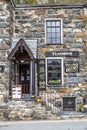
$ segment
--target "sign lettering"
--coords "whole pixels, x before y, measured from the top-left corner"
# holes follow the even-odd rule
[[[77,51],[66,51],[68,52],[64,51],[66,52],[61,51],[57,51],[55,52],[46,52],[46,57],[58,57],[56,56],[65,57],[78,57],[79,56],[79,52]]]

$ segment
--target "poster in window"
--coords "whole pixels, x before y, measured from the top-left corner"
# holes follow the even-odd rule
[[[39,59],[38,64],[38,75],[39,87],[39,91],[43,91],[47,88],[46,87],[45,83],[46,85],[45,80],[45,59]]]
[[[22,86],[20,85],[12,85],[12,99],[21,99],[21,90]]]

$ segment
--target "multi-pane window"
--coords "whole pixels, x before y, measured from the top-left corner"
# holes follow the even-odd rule
[[[51,85],[55,86],[59,86],[63,84],[63,61],[60,57],[60,59],[46,59],[46,83],[49,87],[49,84],[51,87]]]
[[[60,20],[46,20],[46,43],[49,44],[61,44],[62,42],[62,21]]]

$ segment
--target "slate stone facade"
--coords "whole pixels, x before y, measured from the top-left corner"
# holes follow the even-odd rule
[[[22,37],[24,41],[31,40],[37,40],[37,55],[35,58],[35,76],[34,74],[35,82],[35,96],[41,95],[42,93],[47,92],[52,90],[55,93],[59,95],[59,99],[62,100],[62,97],[67,96],[75,96],[76,98],[76,111],[80,105],[77,105],[83,103],[83,99],[87,92],[87,52],[86,47],[87,41],[86,37],[87,33],[87,24],[87,8],[83,6],[79,7],[65,8],[60,7],[62,8],[57,7],[55,8],[51,7],[47,8],[36,8],[28,9],[30,8],[22,9],[24,8],[18,9],[13,7],[10,2],[1,1],[0,4],[0,98],[1,102],[6,101],[8,100],[11,95],[9,95],[9,84],[11,88],[10,69],[10,62],[7,58],[8,56],[11,52],[11,48],[14,41],[19,40],[20,40]],[[63,60],[62,68],[63,72],[62,76],[63,80],[63,83],[58,88],[52,87],[47,86],[46,81],[46,58],[57,58],[61,59],[59,58],[60,56]],[[60,19],[63,21],[62,24],[62,38],[63,42],[60,44],[47,44],[46,41],[46,19]],[[45,77],[44,78],[38,76],[43,76],[41,75],[40,74],[40,60],[43,60],[44,64],[43,66],[44,71],[43,72]],[[55,52],[55,56],[50,54]],[[49,53],[49,56],[46,56],[47,53]],[[40,78],[44,79],[40,81]],[[31,52],[33,48],[33,44],[32,47]],[[78,100],[81,98],[80,102]]]

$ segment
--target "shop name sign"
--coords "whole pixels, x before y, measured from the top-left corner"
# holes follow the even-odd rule
[[[53,51],[51,52],[46,52],[46,56],[49,57],[58,57],[56,56],[65,57],[67,56],[68,57],[78,57],[79,56],[79,52],[77,51],[66,51],[68,52],[64,51],[54,51],[56,52]]]

